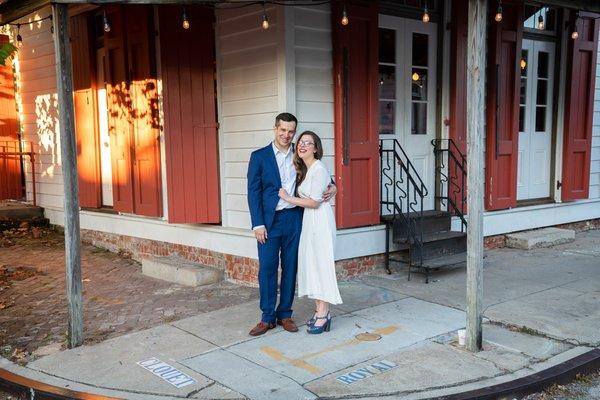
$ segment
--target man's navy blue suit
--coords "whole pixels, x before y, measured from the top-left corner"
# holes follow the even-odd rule
[[[275,211],[279,200],[279,190],[282,186],[280,175],[272,144],[255,151],[251,155],[247,174],[248,188],[248,202],[251,215],[252,227],[264,225],[266,229],[268,237],[264,244],[258,243],[260,308],[262,312],[262,321],[268,323],[291,317],[296,281],[298,247],[302,223],[303,208],[299,207]],[[281,279],[279,305],[277,302],[278,270],[281,255]]]

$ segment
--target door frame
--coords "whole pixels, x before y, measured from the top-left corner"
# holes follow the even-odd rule
[[[395,64],[396,87],[394,125],[395,134],[382,136],[378,134],[379,139],[397,139],[411,160],[412,155],[407,143],[411,137],[407,129],[400,129],[401,125],[411,127],[411,114],[412,100],[410,83],[403,79],[398,79],[413,68],[412,61],[409,66],[406,62],[401,65],[397,61],[402,52],[411,53],[406,47],[413,36],[408,37],[407,32],[423,33],[429,35],[428,62],[427,70],[429,78],[427,92],[427,135],[428,139],[435,139],[439,138],[440,100],[439,84],[440,70],[444,67],[439,65],[439,24],[434,22],[425,23],[416,19],[380,14],[378,29],[391,29],[396,32],[395,41],[395,50],[396,60]],[[427,145],[430,151],[428,153],[431,158],[427,177],[420,176],[426,185],[428,192],[424,207],[425,210],[436,210],[435,191],[437,186],[435,173],[436,165],[433,148],[430,144],[430,140],[427,140]],[[407,59],[412,60],[412,54]]]

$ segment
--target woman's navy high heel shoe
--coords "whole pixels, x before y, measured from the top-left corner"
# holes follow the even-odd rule
[[[309,327],[315,324],[317,316],[317,312],[315,309],[315,312],[313,316],[306,322],[308,328]]]
[[[328,314],[327,316],[323,317],[315,317],[315,322],[311,325],[309,325],[307,329],[307,333],[312,334],[320,334],[324,332],[329,332],[331,327],[331,323],[332,319],[330,315]],[[317,320],[322,320],[325,319],[326,321],[323,325],[319,326],[315,325]]]

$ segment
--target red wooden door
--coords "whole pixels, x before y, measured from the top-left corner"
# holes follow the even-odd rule
[[[180,21],[182,9],[178,6],[164,6],[160,8],[161,76],[163,84],[163,98],[168,196],[168,212],[169,222],[184,223],[220,223],[217,126],[215,102],[215,85],[214,80],[215,58],[213,22],[213,9],[191,6],[186,11],[191,27],[186,31],[172,21]]]
[[[152,8],[144,6],[125,6],[126,26],[127,58],[129,74],[130,122],[132,126],[133,162],[132,172],[133,178],[134,210],[136,214],[151,216],[160,216],[162,212],[160,170],[158,97],[155,62],[155,56],[153,42],[149,27],[152,22]]]
[[[486,151],[486,185],[485,204],[487,210],[503,209],[516,206],[518,139],[519,98],[520,78],[519,66],[522,38],[522,4],[504,1],[503,6],[504,10],[503,21],[490,23],[488,76],[487,109]]]
[[[108,119],[109,133],[111,140],[112,179],[113,189],[113,206],[115,210],[130,213],[134,212],[133,191],[133,180],[131,164],[132,156],[131,135],[129,119],[129,111],[131,104],[128,87],[127,73],[126,50],[122,6],[106,7],[106,12],[111,28],[110,32],[105,33],[104,42],[106,53],[106,84],[108,108]]]
[[[337,225],[342,228],[348,228],[379,223],[379,190],[378,113],[378,1],[357,3],[345,3],[350,22],[347,26],[340,24],[343,3],[339,2],[332,2],[333,51],[334,71],[334,92],[336,169],[338,192],[336,207]]]
[[[18,139],[18,130],[15,97],[15,90],[12,63],[7,61],[5,65],[0,65],[0,199],[21,199],[24,194],[22,182],[22,171],[21,158],[13,154],[1,154],[4,153],[14,153],[20,150]],[[0,35],[0,44],[9,42],[9,37],[5,35]]]
[[[577,40],[569,39],[566,103],[565,110],[564,143],[562,185],[561,197],[564,201],[589,198],[589,189],[593,108],[595,88],[598,39],[600,24],[600,15],[589,13],[580,13],[576,23],[579,36]]]
[[[72,49],[73,81],[75,117],[75,129],[77,152],[77,164],[79,187],[79,203],[81,207],[97,208],[101,206],[101,187],[99,149],[99,139],[97,127],[97,108],[93,74],[94,70],[91,56],[92,52],[91,43],[90,20],[88,14],[80,14],[70,18],[70,36]]]
[[[449,135],[461,154],[466,158],[467,145],[467,44],[468,22],[467,18],[468,2],[464,0],[453,0],[452,5],[451,40],[451,61]],[[450,149],[456,156],[456,160],[450,156],[447,164],[450,180],[448,195],[457,207],[465,214],[467,205],[461,200],[466,199],[466,179],[463,179],[463,174],[458,165],[462,159],[460,155],[449,145]]]

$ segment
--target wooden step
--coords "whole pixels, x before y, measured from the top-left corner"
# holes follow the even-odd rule
[[[445,255],[441,257],[438,257],[430,259],[424,260],[422,268],[434,269],[449,266],[465,263],[467,254],[466,252],[462,252],[455,254],[449,255]]]
[[[419,263],[420,259],[419,253],[422,251],[423,257],[423,261],[445,256],[461,253],[466,251],[466,233],[449,231],[423,235],[422,249],[415,245],[411,246],[410,254],[413,264]]]
[[[441,211],[427,211],[423,213],[422,222],[420,220],[418,213],[410,213],[408,217],[408,223],[413,224],[415,228],[415,233],[419,236],[422,230],[423,235],[439,232],[448,231],[451,229],[451,217],[450,213]],[[406,222],[402,218],[398,218],[393,223],[393,237],[395,241],[406,241],[408,234],[408,227]]]

